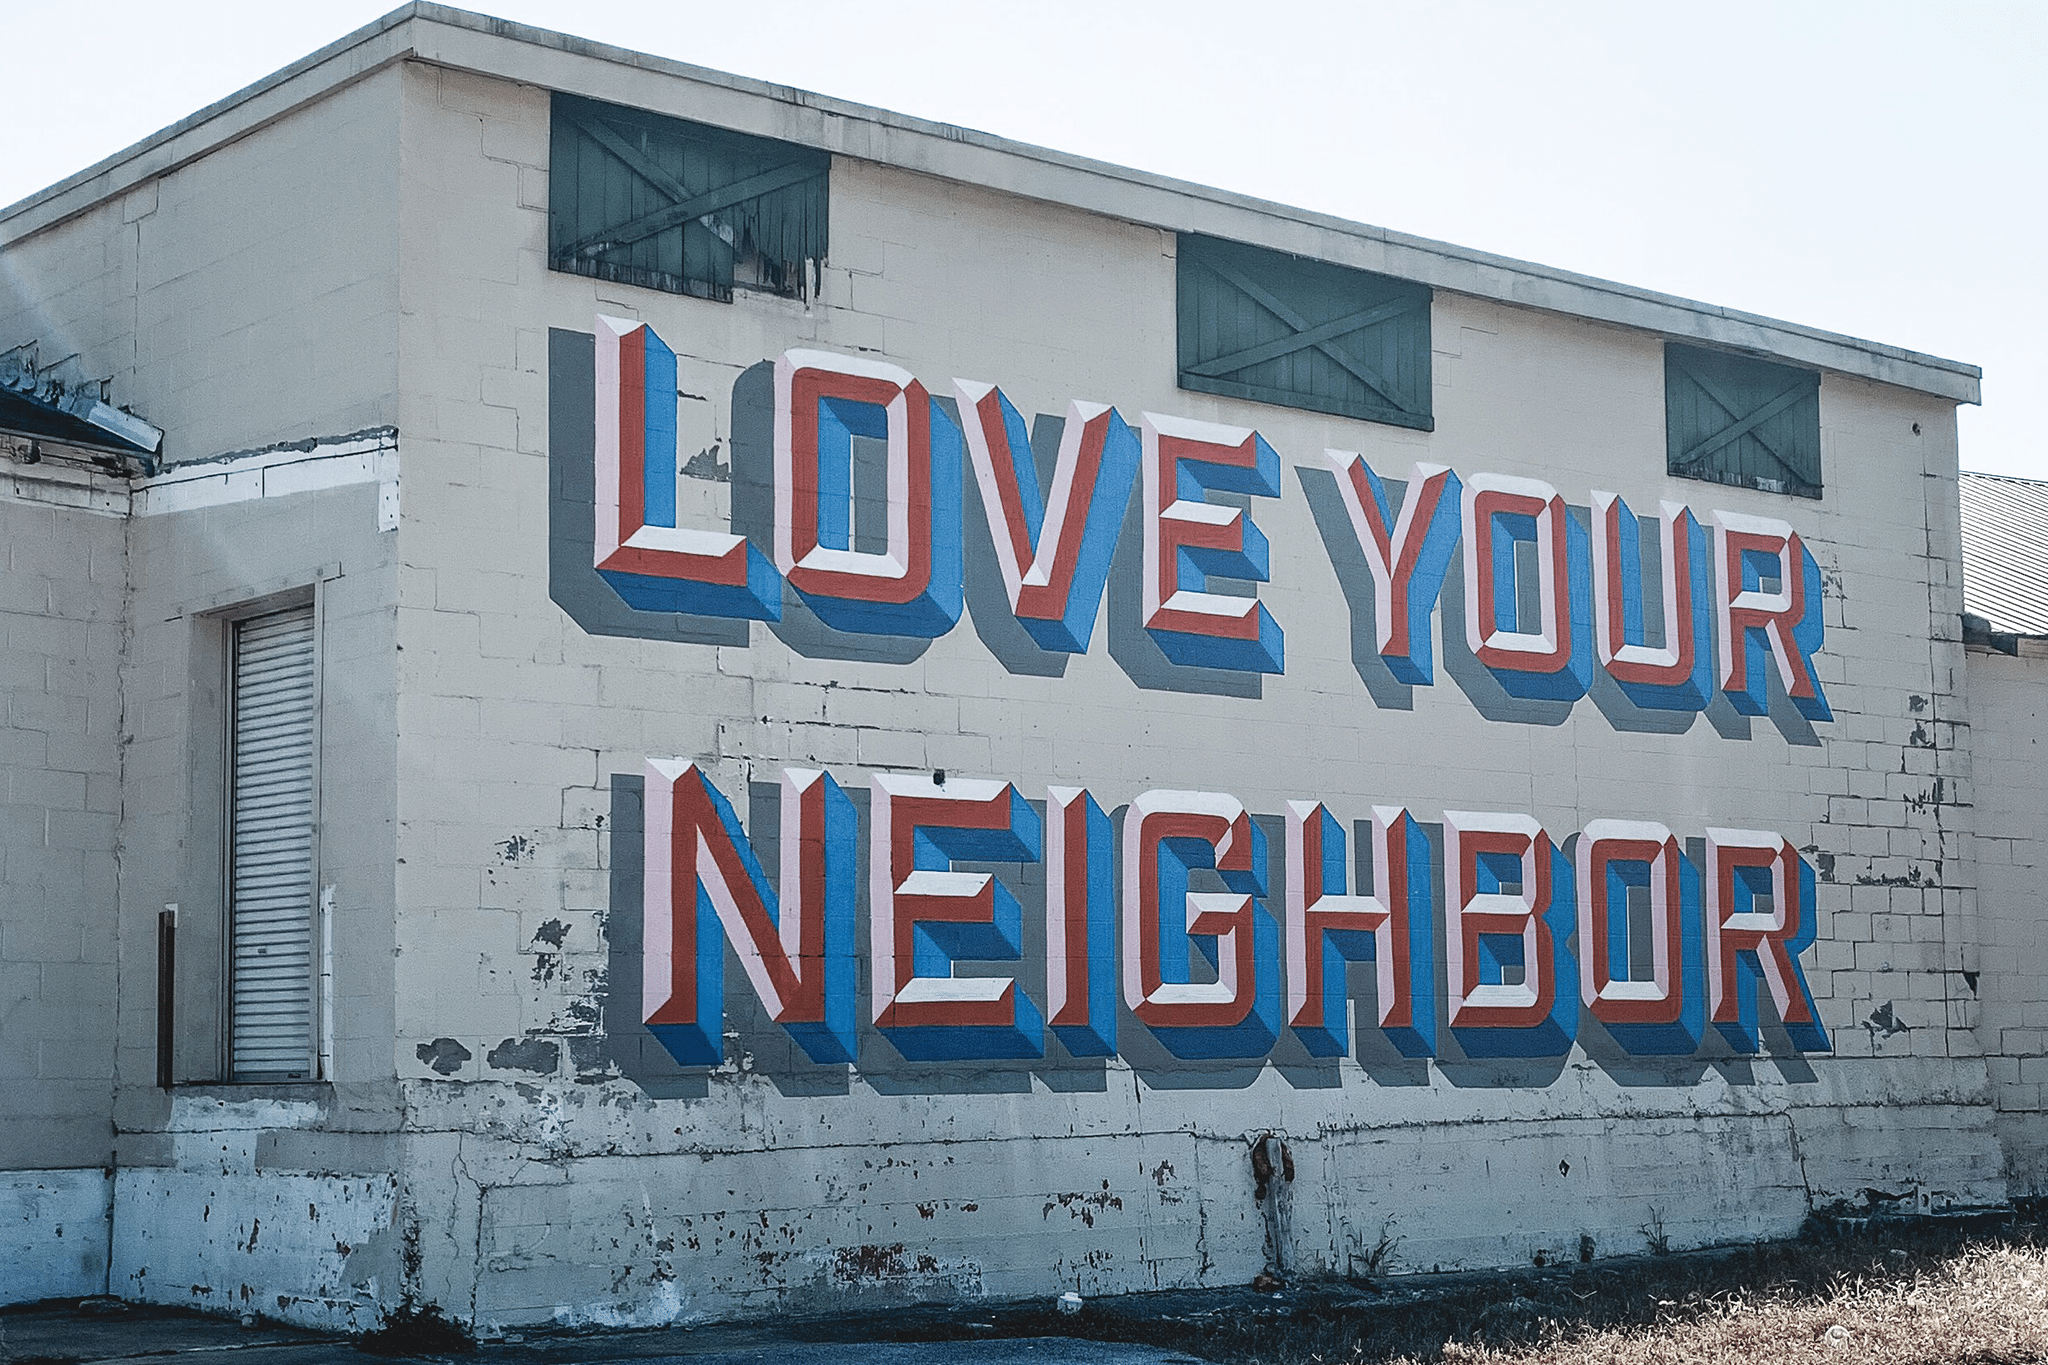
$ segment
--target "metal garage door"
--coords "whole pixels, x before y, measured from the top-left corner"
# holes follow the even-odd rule
[[[313,611],[310,605],[236,622],[233,629],[229,814],[230,1077],[235,1080],[311,1079],[314,1069],[313,921],[314,911],[313,835],[316,690]]]

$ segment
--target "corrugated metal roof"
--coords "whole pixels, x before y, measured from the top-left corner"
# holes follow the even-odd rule
[[[2048,482],[1966,472],[1960,475],[1961,526],[1965,611],[1983,618],[1995,632],[2048,637]]]

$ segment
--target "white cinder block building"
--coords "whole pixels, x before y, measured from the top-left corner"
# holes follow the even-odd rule
[[[956,1298],[1241,1283],[1253,1277],[1501,1265],[1787,1234],[1835,1206],[1984,1204],[2041,1188],[2048,1004],[2040,999],[2042,622],[1996,621],[1966,644],[1954,407],[1979,395],[1974,367],[1514,262],[420,3],[0,214],[5,840],[0,860],[0,1297],[100,1294],[365,1329],[405,1302],[476,1324],[636,1323]]]

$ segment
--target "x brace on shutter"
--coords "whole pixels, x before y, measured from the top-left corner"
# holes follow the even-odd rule
[[[713,214],[743,202],[809,180],[818,174],[816,166],[797,163],[771,169],[733,184],[693,196],[667,172],[597,120],[565,111],[570,121],[660,193],[673,201],[671,205],[591,236],[569,246],[567,256],[594,256],[644,239],[683,223]]]
[[[1403,413],[1414,410],[1394,395],[1392,384],[1368,366],[1328,344],[1335,338],[1362,330],[1425,305],[1426,299],[1410,299],[1388,303],[1315,325],[1238,270],[1213,261],[1199,262],[1248,296],[1292,330],[1296,335],[1263,343],[1188,367],[1189,373],[1206,377],[1216,377],[1313,346],[1382,397],[1390,406]]]
[[[1681,454],[1676,462],[1679,466],[1690,466],[1746,435],[1751,435],[1775,461],[1794,478],[1804,483],[1811,481],[1812,476],[1801,469],[1770,444],[1756,428],[1789,408],[1812,392],[1811,385],[1802,380],[1746,416],[1724,392],[1690,367],[1683,367],[1685,375],[1732,418],[1732,424]]]

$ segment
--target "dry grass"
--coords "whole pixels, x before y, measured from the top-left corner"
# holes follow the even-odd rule
[[[1173,1348],[1224,1365],[1561,1365],[1569,1363],[1790,1365],[1803,1361],[1838,1365],[1987,1365],[2048,1360],[2048,1224],[2031,1208],[1965,1219],[1818,1218],[1798,1241],[1472,1274],[1297,1283],[1276,1294],[1221,1289],[1099,1299],[1073,1318],[1028,1305],[935,1314],[899,1313],[889,1334],[897,1340],[941,1340],[992,1336],[1071,1335]]]
[[[1904,1272],[1879,1270],[1843,1275],[1823,1293],[1728,1291],[1686,1304],[1662,1301],[1656,1322],[1573,1334],[1567,1324],[1552,1322],[1535,1343],[1500,1345],[1445,1343],[1437,1357],[1467,1365],[1577,1365],[1581,1362],[1623,1365],[1667,1365],[1735,1361],[1751,1365],[1880,1365],[2048,1361],[2048,1252],[2036,1245],[1971,1245],[1925,1268]]]
[[[1699,1365],[1735,1361],[1744,1365],[1997,1365],[2048,1358],[2048,1229],[2028,1217],[1976,1230],[1923,1222],[1837,1236],[1823,1223],[1809,1239],[1708,1252],[1450,1278],[1433,1286],[1384,1282],[1379,1297],[1305,1285],[1267,1312],[1182,1317],[1166,1339],[1224,1365],[1568,1365]]]

